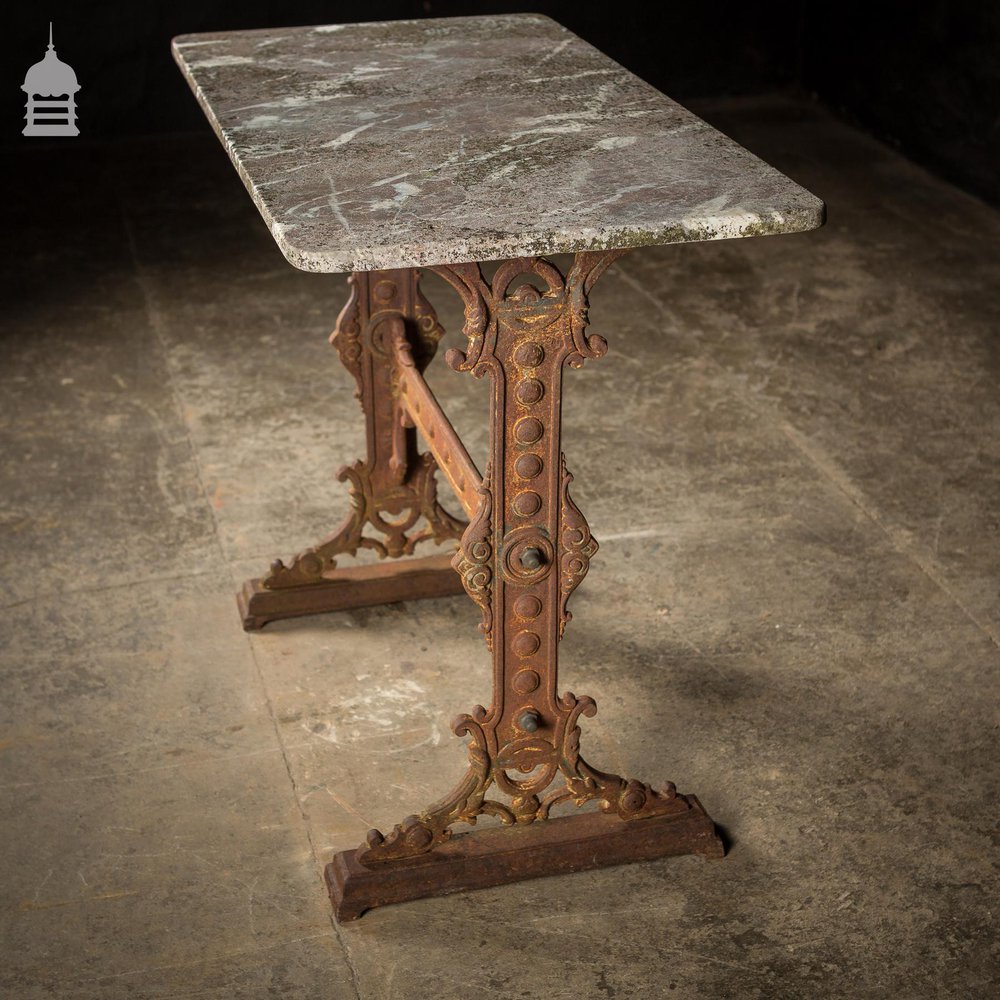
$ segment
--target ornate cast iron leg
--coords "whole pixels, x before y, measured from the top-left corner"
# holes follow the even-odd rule
[[[417,369],[423,370],[432,359],[443,332],[431,306],[419,289],[417,269],[355,273],[350,277],[351,293],[331,337],[341,360],[354,377],[366,425],[367,457],[339,470],[338,479],[349,483],[351,511],[337,530],[316,545],[296,555],[288,566],[277,559],[266,578],[247,581],[238,598],[245,628],[249,630],[279,618],[422,597],[461,593],[461,584],[449,565],[450,553],[390,565],[374,565],[337,569],[337,557],[366,547],[382,558],[412,555],[417,544],[430,538],[439,543],[459,538],[466,524],[447,513],[437,501],[434,457],[418,451],[415,428],[404,417],[397,396],[390,334],[402,321]],[[376,530],[378,538],[364,534],[366,526]]]
[[[595,280],[621,252],[578,253],[565,278],[551,263],[537,257],[505,262],[487,284],[477,263],[434,267],[464,298],[469,350],[447,352],[450,366],[491,380],[491,458],[479,491],[479,503],[453,562],[469,594],[482,610],[481,629],[493,658],[493,703],[454,720],[455,734],[470,736],[468,773],[450,795],[396,826],[386,837],[373,829],[361,849],[336,855],[326,874],[338,919],[354,919],[371,906],[551,873],[680,853],[722,854],[722,844],[709,818],[695,798],[678,794],[670,782],[659,788],[594,769],[580,756],[580,717],[597,712],[593,699],[557,692],[557,647],[570,617],[568,598],[586,574],[598,545],[568,491],[572,480],[560,447],[562,370],[602,356],[608,348],[602,337],[586,335],[588,294]],[[473,823],[486,812],[514,831],[495,830],[452,839],[453,823]],[[549,820],[551,807],[568,799],[578,806],[596,799],[600,811]],[[491,787],[508,799],[486,798]],[[514,285],[526,272],[534,283]]]

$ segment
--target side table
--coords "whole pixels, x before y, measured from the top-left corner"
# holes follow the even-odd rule
[[[314,272],[350,272],[351,292],[331,340],[357,385],[366,426],[367,455],[338,474],[349,487],[350,513],[330,536],[244,586],[238,601],[247,630],[274,619],[465,591],[481,609],[481,630],[493,662],[492,703],[457,717],[452,730],[469,739],[467,774],[452,792],[384,834],[372,829],[364,846],[334,856],[325,873],[338,920],[351,920],[374,906],[538,876],[685,853],[722,857],[724,845],[697,797],[597,770],[580,755],[581,717],[596,714],[594,700],[558,691],[557,647],[572,616],[567,605],[599,548],[569,491],[572,478],[560,445],[562,373],[605,356],[607,341],[587,332],[589,295],[601,274],[630,247],[810,230],[825,219],[822,202],[550,19],[518,14],[187,35],[174,39],[173,53],[280,248],[292,265]],[[444,332],[419,286],[420,268],[438,273],[462,298],[468,348],[445,353],[451,368],[490,380],[490,454],[484,472],[479,472],[423,377]],[[469,521],[454,518],[437,501],[438,471],[453,489]],[[499,827],[453,837],[453,827],[486,814],[500,819]],[[390,561],[342,568],[337,560],[368,548]],[[425,540],[458,545],[454,552],[405,559]],[[552,808],[567,801],[599,807],[549,819]],[[546,257],[573,253],[565,274]],[[500,261],[489,278],[481,264]]]

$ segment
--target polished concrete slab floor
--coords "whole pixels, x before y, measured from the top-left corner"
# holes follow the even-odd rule
[[[313,998],[980,997],[996,990],[997,649],[1000,636],[1000,216],[809,103],[776,96],[696,105],[694,110],[828,201],[829,225],[816,233],[632,251],[599,282],[593,295],[592,328],[611,341],[609,356],[567,375],[565,444],[578,502],[603,546],[578,594],[562,654],[561,688],[596,698],[600,713],[583,725],[587,756],[597,765],[696,793],[727,833],[726,859],[681,858],[530,882],[373,911],[356,923],[334,926],[320,874],[330,856],[436,799],[464,770],[464,752],[447,722],[489,696],[489,658],[476,630],[477,609],[463,596],[279,623],[250,637],[241,631],[233,596],[239,582],[325,534],[347,503],[333,472],[363,449],[353,384],[325,340],[346,294],[345,277],[299,273],[284,262],[210,131],[92,147],[84,142],[28,147],[16,166],[22,198],[6,208],[0,463],[4,609],[0,703],[0,995],[13,998]],[[436,363],[430,378],[480,463],[485,449],[486,385]],[[460,304],[439,281],[425,286],[459,347]]]

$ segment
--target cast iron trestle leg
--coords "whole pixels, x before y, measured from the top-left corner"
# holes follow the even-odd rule
[[[387,835],[372,829],[363,847],[338,854],[325,872],[338,919],[353,919],[373,906],[553,873],[683,853],[722,856],[722,841],[696,797],[678,794],[672,782],[656,787],[595,769],[580,756],[580,718],[597,712],[593,699],[558,692],[557,647],[571,616],[567,604],[598,548],[585,519],[569,495],[571,480],[560,445],[562,373],[604,355],[608,344],[600,337],[586,334],[588,294],[596,279],[622,251],[578,252],[566,276],[544,258],[526,258],[504,262],[489,283],[476,263],[432,267],[464,298],[468,351],[448,351],[450,367],[491,381],[490,459],[478,491],[478,503],[453,562],[469,595],[482,610],[481,630],[493,659],[492,703],[455,719],[454,733],[470,736],[468,773],[447,797],[398,823]],[[454,837],[452,827],[459,822],[474,824],[482,813],[498,817],[505,828]],[[553,806],[568,800],[579,806],[594,800],[600,809],[549,819]],[[530,283],[514,283],[525,274]]]
[[[341,360],[354,377],[366,425],[367,457],[339,470],[338,479],[349,483],[350,512],[333,534],[295,556],[287,566],[277,559],[266,577],[247,581],[238,597],[245,629],[256,629],[275,619],[408,599],[461,593],[461,586],[449,564],[451,552],[395,563],[338,568],[336,559],[343,554],[355,555],[360,547],[374,550],[380,558],[410,556],[421,541],[457,541],[466,523],[450,515],[437,501],[434,457],[418,451],[415,428],[404,419],[394,386],[394,370],[389,334],[400,322],[405,329],[417,369],[423,370],[432,359],[443,331],[431,306],[419,289],[419,273],[415,268],[390,271],[359,272],[350,276],[351,292],[331,338]]]

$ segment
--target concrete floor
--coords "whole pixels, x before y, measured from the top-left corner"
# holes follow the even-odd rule
[[[447,720],[489,696],[488,660],[465,597],[318,617],[243,635],[232,596],[239,580],[324,534],[345,507],[331,472],[362,449],[352,383],[324,341],[345,295],[344,277],[301,274],[284,263],[207,126],[199,136],[118,145],[39,147],[20,163],[23,199],[6,210],[19,254],[3,268],[2,518],[5,609],[1,713],[2,996],[14,998],[319,998],[976,997],[993,994],[997,727],[1000,548],[1000,216],[812,106],[776,97],[694,108],[829,202],[828,228],[811,234],[643,250],[628,255],[596,286],[592,322],[612,342],[609,357],[567,377],[567,451],[578,501],[602,543],[563,646],[563,688],[595,696],[601,711],[583,730],[592,762],[697,793],[732,841],[725,861],[684,858],[544,880],[378,910],[343,928],[332,925],[320,870],[333,851],[358,844],[370,826],[386,828],[449,788],[465,766]],[[476,455],[483,455],[486,386],[438,364],[432,379]],[[431,279],[426,285],[450,330],[459,330],[458,302]]]

